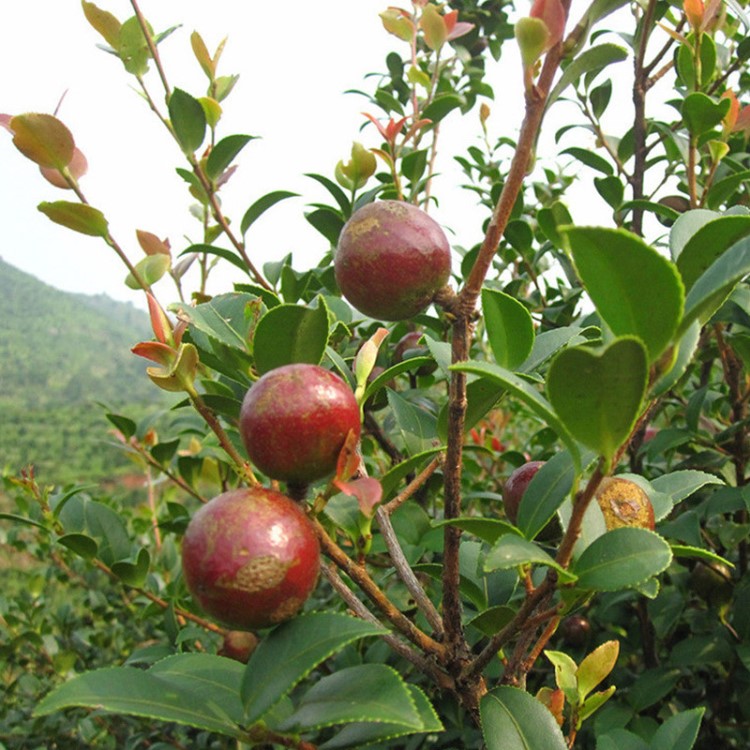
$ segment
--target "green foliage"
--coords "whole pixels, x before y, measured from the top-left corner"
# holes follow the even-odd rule
[[[156,34],[140,13],[124,21],[86,1],[83,14],[134,80],[185,159],[176,169],[188,190],[200,231],[173,259],[168,240],[137,232],[142,257],[130,261],[103,216],[84,199],[43,202],[39,210],[68,229],[99,237],[127,264],[131,289],[172,280],[176,291],[147,296],[153,336],[140,318],[118,322],[113,303],[59,295],[0,264],[0,314],[18,323],[0,333],[6,460],[24,470],[6,472],[0,536],[17,570],[0,569],[0,661],[7,697],[0,712],[0,747],[150,747],[431,748],[674,749],[747,747],[750,619],[750,322],[747,123],[746,20],[731,3],[719,19],[701,17],[713,10],[689,3],[687,36],[680,6],[640,8],[619,37],[628,48],[600,40],[621,0],[595,1],[559,46],[551,36],[566,25],[562,4],[538,3],[515,27],[526,61],[522,80],[496,93],[526,100],[521,130],[491,120],[492,81],[486,66],[515,34],[501,3],[459,0],[386,9],[380,20],[399,46],[371,82],[360,140],[327,174],[308,174],[324,198],[307,206],[305,217],[321,236],[321,261],[299,271],[291,254],[257,267],[245,238],[258,218],[295,193],[283,189],[246,199],[242,216],[226,215],[224,191],[252,135],[223,132],[223,109],[238,77],[217,75],[224,42],[211,54],[197,31],[189,38],[193,55],[209,84],[203,93],[171,87],[158,44],[175,29]],[[344,439],[335,473],[308,486],[276,484],[305,507],[324,557],[319,585],[295,618],[244,637],[245,653],[232,651],[232,632],[205,617],[181,580],[180,540],[196,508],[220,492],[258,482],[238,434],[240,403],[259,376],[294,361],[321,364],[355,389],[363,420],[361,439]],[[449,223],[458,221],[438,179],[442,134],[479,104],[478,138],[454,157],[486,218],[475,247],[455,249],[451,281],[415,319],[386,325],[354,311],[337,287],[332,261],[340,231],[355,209],[380,198],[406,200],[426,210],[437,202]],[[36,481],[48,462],[57,482],[96,479],[102,450],[80,472],[92,400],[106,402],[113,435],[147,484],[130,495]],[[65,176],[76,145],[68,128],[50,114],[3,117],[22,155]],[[611,217],[608,226],[576,226],[569,159],[596,173],[590,195]],[[604,119],[624,96],[607,68],[632,56],[636,109],[632,122]],[[635,484],[653,508],[656,529],[639,527],[632,499],[598,492],[611,474]],[[129,349],[153,362],[146,374],[158,387],[181,394],[166,414],[148,414],[143,365],[131,364]],[[551,146],[540,136],[541,116],[564,97],[578,106]],[[531,459],[542,463],[511,514],[503,494],[509,473]],[[655,80],[671,82],[673,119],[645,116]],[[206,278],[222,262],[243,273],[243,281],[210,297]],[[263,572],[243,569],[242,586],[263,586],[275,559],[268,553]],[[37,475],[16,451],[32,435]],[[197,288],[185,294],[185,271],[194,262],[200,270]],[[411,352],[396,350],[406,334],[418,342]]]

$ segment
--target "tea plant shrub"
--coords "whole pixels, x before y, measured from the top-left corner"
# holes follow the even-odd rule
[[[160,44],[173,31],[155,31],[134,0],[129,20],[84,1],[83,14],[171,137],[200,238],[163,238],[138,227],[136,248],[112,235],[104,206],[90,205],[85,194],[85,161],[70,124],[51,114],[15,113],[1,119],[17,147],[66,197],[40,202],[39,211],[65,228],[101,239],[125,263],[128,287],[147,296],[154,336],[133,346],[155,386],[175,396],[170,414],[136,422],[125,414],[108,413],[116,440],[151,479],[141,503],[129,506],[83,487],[43,488],[29,467],[5,479],[18,507],[2,516],[7,541],[45,563],[38,586],[3,595],[3,669],[12,704],[0,742],[18,748],[21,732],[42,747],[45,734],[104,747],[495,748],[633,748],[746,747],[748,738],[748,408],[750,240],[746,14],[740,5],[601,2],[577,9],[562,0],[537,0],[530,8],[490,1],[386,7],[371,32],[392,34],[394,49],[377,77],[366,81],[363,125],[328,174],[311,174],[306,218],[321,235],[320,261],[304,271],[289,256],[260,265],[252,255],[252,224],[294,194],[282,188],[250,199],[242,215],[226,216],[222,200],[252,135],[224,132],[222,117],[237,79],[220,68],[223,44],[211,51],[197,31],[185,40],[206,77],[206,90],[188,92],[176,86]],[[321,581],[299,615],[247,637],[242,654],[230,649],[233,633],[201,612],[185,587],[179,563],[180,539],[197,508],[228,489],[259,485],[279,487],[304,507],[323,553]],[[333,267],[339,236],[354,211],[375,200],[407,201],[450,227],[461,223],[435,179],[446,159],[455,159],[485,215],[472,247],[454,247],[450,280],[421,312],[397,323],[370,319],[340,295]],[[361,410],[361,436],[350,430],[332,475],[305,485],[265,476],[247,460],[237,428],[242,400],[261,375],[294,363],[321,365],[350,385]],[[604,219],[597,226],[572,223],[570,161],[579,166]],[[541,461],[510,521],[503,505],[502,487],[515,468]],[[555,133],[551,154],[537,149],[550,112],[563,101],[573,102],[579,115]],[[468,117],[481,138],[452,155],[441,152],[443,133]],[[231,264],[242,280],[218,295],[208,296],[206,281],[216,264]],[[517,81],[493,80],[489,61],[519,54],[524,74]],[[497,122],[510,99],[525,102],[522,123]],[[600,492],[615,475],[642,493]],[[609,74],[615,64],[631,65],[632,81],[615,84]],[[76,592],[68,610],[59,606],[60,588]],[[632,117],[607,115],[632,100]],[[413,333],[412,347],[396,354],[397,343]],[[668,102],[653,100],[668,81]],[[649,114],[667,102],[667,117]]]

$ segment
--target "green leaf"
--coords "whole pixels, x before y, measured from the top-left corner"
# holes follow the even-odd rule
[[[735,287],[750,271],[750,238],[744,238],[727,250],[699,277],[690,290],[685,301],[685,311],[679,333],[683,333],[695,319],[704,324],[723,303]]]
[[[517,567],[522,565],[537,564],[551,567],[558,571],[559,576],[562,581],[569,582],[575,580],[575,576],[560,566],[551,556],[535,543],[512,534],[506,534],[499,539],[487,554],[484,565],[485,572]]]
[[[329,241],[333,247],[337,244],[339,235],[344,226],[345,222],[341,215],[332,209],[327,207],[321,207],[305,215],[305,217],[309,223]]]
[[[587,342],[588,340],[583,333],[598,330],[592,327],[582,328],[575,326],[563,326],[563,327],[541,332],[536,335],[533,348],[528,358],[520,367],[520,372],[530,373],[538,369],[563,347]]]
[[[594,179],[594,184],[595,188],[599,194],[611,208],[617,210],[621,207],[624,197],[624,186],[621,179],[613,175]]]
[[[702,548],[693,546],[677,544],[670,544],[672,552],[675,557],[697,559],[721,564],[731,568],[735,565],[725,558],[709,550]]]
[[[108,223],[101,211],[89,205],[64,201],[56,201],[54,202],[43,202],[38,205],[38,209],[54,222],[72,230],[89,236],[108,237]]]
[[[573,566],[573,571],[578,577],[577,586],[582,589],[606,591],[614,591],[634,586],[664,571],[672,559],[671,549],[664,539],[655,533],[641,528],[623,527],[609,531],[592,542],[583,552]]]
[[[649,745],[638,735],[625,729],[617,728],[597,736],[597,750],[649,750]]]
[[[560,152],[560,155],[566,154],[572,156],[578,161],[590,167],[607,175],[612,175],[614,172],[614,168],[606,159],[595,152],[583,148],[575,147],[571,147]]]
[[[239,257],[235,251],[206,244],[193,244],[180,253],[178,257],[182,257],[194,253],[212,255],[223,258],[247,275],[251,277],[251,273],[241,257]]]
[[[146,285],[152,285],[161,279],[167,272],[171,265],[171,259],[169,255],[161,254],[149,255],[141,259],[135,266],[135,270]],[[132,273],[128,273],[125,280],[125,284],[130,288],[136,290],[142,288]]]
[[[578,685],[578,704],[582,703],[585,699],[612,671],[616,664],[619,653],[619,641],[611,640],[603,643],[586,656],[579,665],[576,673]]]
[[[418,730],[422,729],[422,722],[407,685],[393,668],[380,664],[365,664],[342,669],[317,681],[302,697],[295,711],[278,725],[277,729],[281,731],[306,731],[343,723],[360,722],[387,722]]]
[[[724,98],[716,102],[704,93],[698,92],[692,92],[682,102],[682,115],[685,124],[692,137],[696,138],[720,124],[731,106],[729,99]]]
[[[655,398],[662,395],[675,386],[686,372],[692,361],[700,339],[701,326],[698,321],[693,321],[678,340],[675,353],[671,364],[651,388],[650,395]]]
[[[647,385],[648,369],[645,350],[641,342],[634,338],[620,338],[598,353],[582,347],[565,349],[557,355],[550,365],[548,373],[547,390],[550,401],[569,433],[586,446],[596,451],[609,461],[631,432],[639,413]]]
[[[464,105],[465,101],[461,96],[452,93],[450,94],[442,94],[435,97],[424,109],[421,115],[422,119],[429,119],[434,124],[436,124],[446,117],[451,111]]]
[[[683,711],[667,719],[657,730],[651,739],[650,747],[654,750],[690,750],[694,746],[705,710],[705,706]]]
[[[214,180],[218,178],[231,163],[248,142],[254,139],[254,136],[239,134],[226,136],[213,147],[207,159],[206,166],[206,173],[210,180]]]
[[[505,389],[488,380],[478,379],[467,383],[466,396],[467,406],[464,421],[464,430],[467,434],[498,402],[505,392]],[[450,409],[447,403],[441,409],[438,418],[438,435],[443,442],[447,442]]]
[[[533,477],[521,499],[517,516],[517,525],[527,539],[533,539],[543,529],[572,490],[576,476],[576,468],[569,451],[562,451],[546,462]],[[593,458],[593,454],[587,453],[582,462],[584,466]]]
[[[747,183],[750,178],[750,170],[743,170],[715,182],[709,189],[707,203],[710,209],[716,209],[731,198],[737,191],[740,186]]]
[[[0,520],[7,520],[26,525],[32,526],[44,530],[45,532],[49,530],[45,525],[24,516],[5,512],[0,512]]]
[[[206,654],[180,654],[163,659],[148,670],[130,667],[107,668],[83,674],[63,684],[46,696],[35,709],[35,716],[43,716],[71,707],[83,707],[183,724],[241,739],[245,736],[239,727],[243,721],[238,695],[243,666],[235,661]]]
[[[650,362],[656,360],[672,340],[679,325],[684,303],[684,291],[676,267],[637,236],[626,231],[593,227],[568,227],[564,231],[575,266],[583,284],[602,318],[616,336],[634,335],[641,339],[647,348]]]
[[[240,227],[242,235],[244,236],[252,224],[267,210],[277,203],[288,198],[297,197],[299,194],[290,191],[278,190],[269,193],[256,200],[247,210],[243,216]]]
[[[15,116],[11,118],[9,125],[13,135],[13,143],[25,156],[42,167],[49,167],[61,170],[69,165],[73,157],[75,146],[73,136],[69,130],[62,122],[52,115],[40,113],[30,113]]]
[[[525,361],[531,352],[534,344],[534,327],[530,313],[522,303],[509,295],[499,291],[486,288],[482,289],[482,306],[488,338],[497,364],[510,370],[514,370]]]
[[[578,699],[579,693],[576,673],[578,668],[576,663],[567,653],[545,649],[544,653],[554,667],[555,671],[555,681],[558,688],[563,691],[568,701],[573,705],[578,705],[579,701]]]
[[[98,549],[98,545],[96,541],[87,534],[75,533],[61,535],[57,540],[57,542],[81,557],[85,559],[92,559],[96,556]]]
[[[572,456],[576,466],[580,467],[580,452],[577,444],[568,430],[547,401],[524,379],[505,369],[493,364],[482,362],[468,361],[451,366],[451,370],[463,371],[472,373],[500,384],[520,400],[558,434],[560,438],[566,445]]]
[[[209,302],[199,304],[194,307],[186,306],[180,306],[180,315],[193,327],[226,346],[247,353],[248,320],[246,316],[247,307],[258,299],[253,295],[246,293],[226,293],[212,298]]]
[[[411,403],[405,398],[391,389],[387,389],[388,403],[394,415],[398,429],[404,441],[408,453],[412,455],[419,454],[428,449],[432,444],[437,435],[437,421],[433,414]]]
[[[562,94],[568,86],[576,82],[582,75],[595,71],[599,71],[612,64],[625,60],[628,56],[627,50],[619,46],[611,43],[605,43],[589,49],[577,56],[565,69],[559,80],[550,93],[546,107],[549,108]]]
[[[480,712],[482,731],[487,750],[556,750],[566,750],[567,746],[559,726],[549,710],[528,693],[518,688],[503,686],[493,690],[482,698],[480,704]]]
[[[472,517],[461,517],[453,519],[443,519],[433,522],[433,527],[438,528],[448,525],[454,526],[463,530],[493,545],[502,535],[511,534],[518,535],[518,530],[513,526],[507,522],[499,519]]]
[[[724,485],[723,480],[712,474],[696,470],[677,470],[651,480],[651,484],[654,489],[668,496],[673,506],[687,498],[703,487],[710,484]]]
[[[664,666],[643,671],[629,689],[628,696],[628,701],[635,711],[639,713],[660,701],[672,691],[682,675],[681,670]]]
[[[59,519],[67,535],[74,533],[87,535],[98,543],[98,557],[106,564],[111,566],[115,562],[129,558],[131,549],[130,539],[122,519],[118,513],[108,506],[80,495],[75,495],[68,500],[59,514]]]
[[[443,726],[429,701],[423,691],[415,685],[407,685],[422,725],[418,731],[400,724],[385,722],[375,722],[353,723],[346,726],[331,739],[319,746],[321,750],[343,750],[343,748],[362,748],[373,743],[379,743],[416,732],[443,732]]]
[[[199,101],[183,90],[176,88],[172,91],[168,104],[169,116],[178,142],[186,154],[190,155],[195,153],[201,146],[205,137],[206,125],[206,118],[204,110]]]
[[[604,691],[600,691],[589,696],[582,704],[578,714],[578,728],[590,716],[609,700],[616,690],[616,686],[612,685]]]
[[[322,302],[316,308],[287,304],[280,305],[268,311],[258,322],[254,338],[254,352],[257,369],[260,375],[286,364],[297,363],[320,364],[328,342],[328,316],[325,306]]]
[[[249,724],[258,720],[321,662],[350,643],[363,637],[382,634],[382,628],[343,614],[327,612],[301,615],[275,628],[259,645],[249,661],[242,680],[241,696],[245,709],[245,719]]]
[[[143,547],[139,551],[134,561],[122,561],[114,562],[111,566],[112,572],[127,585],[137,587],[142,586],[146,579],[150,568],[150,554],[147,548]]]
[[[138,18],[133,16],[121,24],[118,43],[115,47],[127,71],[132,74],[138,76],[145,75],[148,71],[148,60],[152,56]],[[152,30],[149,25],[148,29],[151,34]]]

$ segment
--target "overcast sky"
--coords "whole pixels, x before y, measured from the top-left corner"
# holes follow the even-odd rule
[[[389,4],[383,0],[330,0],[326,2],[247,3],[234,0],[144,0],[141,7],[157,32],[179,23],[182,27],[160,45],[170,83],[197,96],[205,93],[206,80],[190,50],[189,34],[197,28],[212,51],[225,35],[229,38],[218,72],[225,74],[240,73],[239,85],[227,100],[221,134],[246,133],[263,137],[244,147],[238,172],[223,193],[227,213],[239,219],[254,199],[275,188],[293,190],[303,195],[271,210],[248,235],[251,253],[262,262],[293,250],[298,267],[311,267],[326,249],[326,242],[302,217],[306,202],[326,199],[326,194],[303,173],[316,172],[332,177],[337,160],[348,156],[353,139],[374,147],[379,143],[372,126],[361,133],[362,111],[371,108],[363,97],[343,92],[349,88],[375,88],[364,75],[384,70],[386,54],[400,45],[382,29],[378,14]],[[182,165],[178,149],[135,92],[120,62],[95,47],[102,40],[86,21],[77,0],[26,0],[0,10],[0,111],[11,115],[33,111],[52,112],[65,93],[59,116],[68,125],[89,162],[89,173],[80,183],[90,203],[105,212],[113,234],[135,260],[141,258],[134,231],[140,228],[171,239],[173,250],[186,247],[185,234],[198,241],[200,227],[186,212],[192,202],[174,168]],[[102,291],[119,299],[138,301],[139,294],[124,287],[125,268],[101,241],[71,232],[48,221],[35,208],[40,201],[70,199],[71,194],[46,184],[34,165],[17,152],[6,133],[0,131],[0,161],[4,186],[0,212],[3,235],[0,258],[64,290],[95,293]],[[127,0],[98,0],[97,4],[123,20],[133,13]],[[464,210],[459,203],[443,219],[448,223]],[[169,281],[162,281],[156,289],[170,298]],[[467,193],[458,199],[470,208],[474,199]],[[159,93],[156,79],[151,80],[153,92]],[[470,129],[478,134],[475,118]],[[230,283],[220,276],[216,284]]]

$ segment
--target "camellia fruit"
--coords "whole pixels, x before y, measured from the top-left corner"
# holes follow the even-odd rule
[[[189,523],[182,544],[182,568],[187,587],[200,607],[214,619],[234,629],[251,630],[271,626],[291,618],[299,611],[316,586],[320,564],[320,549],[313,525],[299,504],[280,493],[261,487],[229,491],[218,496],[199,509]]]
[[[518,512],[521,500],[528,486],[532,479],[545,462],[543,461],[530,461],[516,468],[507,479],[503,488],[503,498],[506,515],[512,524],[516,524]]]
[[[427,213],[415,206],[401,201],[385,200],[364,205],[353,214],[342,229],[334,258],[335,276],[342,294],[359,312],[377,319],[393,321],[411,318],[425,310],[448,281],[451,267],[450,246],[443,230]]]
[[[655,528],[654,510],[648,495],[640,486],[631,480],[618,477],[608,477],[603,479],[596,492],[595,496],[604,516],[605,524],[608,530],[626,526],[643,528],[651,530]]]
[[[352,391],[341,378],[320,366],[308,364],[291,364],[274,369],[263,375],[248,391],[243,401],[239,421],[240,434],[251,462],[271,478],[297,484],[306,484],[330,474],[335,470],[339,454],[350,431],[359,437],[361,427],[359,406]]]

